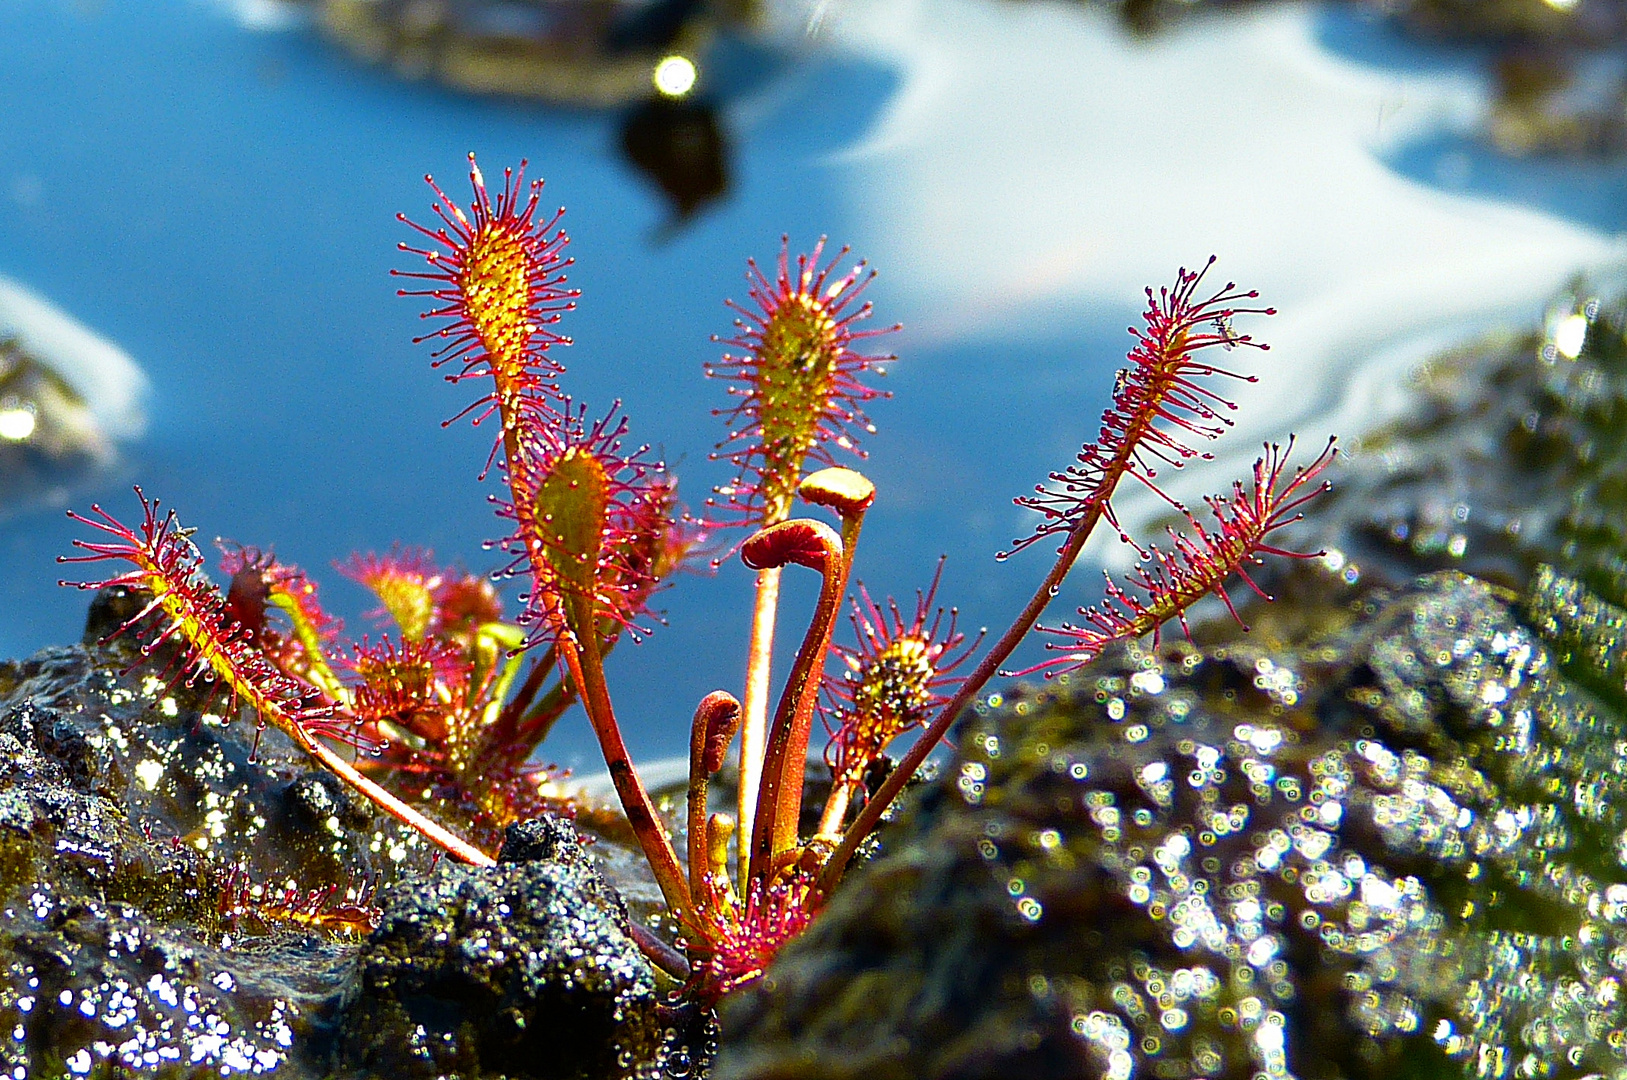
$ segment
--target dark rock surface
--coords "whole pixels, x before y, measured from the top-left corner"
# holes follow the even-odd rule
[[[787,950],[760,986],[727,1004],[718,1078],[1245,1077],[1588,1077],[1627,1071],[1627,804],[1623,581],[1627,375],[1622,309],[1577,303],[1556,310],[1551,328],[1579,315],[1590,321],[1575,359],[1538,334],[1500,337],[1422,371],[1417,414],[1367,438],[1313,522],[1330,555],[1274,574],[1279,603],[1247,612],[1253,635],[1219,622],[1155,651],[1123,650],[1048,687],[996,697],[965,721],[945,781],[922,794],[876,862],[854,875],[806,937]]]
[[[360,950],[356,1001],[347,1012],[340,1072],[364,1075],[386,1072],[396,1080],[446,1076],[508,1075],[589,1080],[634,1073],[636,1064],[657,1061],[665,1031],[656,1010],[660,1000],[651,970],[626,933],[626,912],[567,822],[555,820],[511,827],[499,867],[485,871],[442,861],[425,881],[395,892],[386,903],[381,924]]]
[[[1298,651],[1265,651],[1240,641],[1204,652],[1183,643],[1103,660],[1051,694],[1021,694],[966,727],[948,782],[922,801],[887,855],[861,873],[805,938],[784,954],[761,989],[732,1003],[717,1077],[1195,1077],[1588,1076],[1627,1068],[1627,1007],[1618,982],[1627,971],[1626,722],[1557,672],[1552,655],[1502,591],[1447,571],[1399,592],[1372,591],[1347,630]]]
[[[98,642],[137,610],[137,597],[109,589],[92,604],[85,645],[47,650],[25,661],[0,663],[0,1032],[0,1074],[15,1077],[221,1077],[245,1072],[303,1078],[332,1076],[607,1077],[649,1075],[665,1029],[655,1024],[653,975],[623,933],[625,914],[568,822],[531,823],[512,836],[508,863],[488,872],[451,865],[302,756],[275,729],[257,733],[249,716],[226,724],[223,706],[183,687],[168,692],[150,664],[121,674],[136,657],[131,645]]]

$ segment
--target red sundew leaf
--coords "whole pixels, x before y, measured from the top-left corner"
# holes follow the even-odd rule
[[[399,215],[398,219],[426,237],[435,246],[419,249],[402,242],[399,249],[426,258],[429,272],[391,271],[396,276],[430,281],[428,288],[400,291],[400,295],[428,297],[439,305],[421,316],[449,320],[441,329],[414,341],[439,339],[445,343],[433,355],[434,367],[454,361],[462,366],[447,381],[491,377],[492,389],[442,425],[472,414],[476,425],[499,411],[503,427],[487,465],[505,443],[511,456],[536,431],[552,423],[559,392],[556,381],[563,370],[547,350],[570,341],[552,330],[580,293],[564,287],[569,259],[561,256],[569,237],[558,227],[563,208],[546,221],[537,217],[543,181],[524,183],[524,160],[517,171],[505,169],[503,189],[493,199],[472,154],[468,156],[474,200],[466,212],[426,175],[437,199],[433,209],[442,226],[430,229]]]
[[[1151,548],[1142,564],[1126,578],[1129,589],[1108,580],[1103,603],[1079,610],[1085,622],[1040,630],[1065,639],[1046,646],[1065,654],[1010,674],[1020,676],[1043,670],[1047,677],[1075,669],[1096,659],[1108,645],[1153,634],[1156,645],[1163,624],[1175,617],[1186,631],[1185,610],[1207,594],[1217,595],[1236,619],[1237,615],[1224,584],[1235,573],[1263,599],[1271,600],[1247,575],[1247,563],[1261,563],[1263,554],[1300,558],[1318,557],[1324,552],[1294,552],[1274,545],[1267,540],[1273,532],[1303,518],[1299,508],[1332,486],[1327,479],[1305,490],[1332,462],[1337,453],[1332,438],[1311,465],[1297,468],[1291,479],[1282,484],[1282,474],[1294,440],[1284,447],[1271,443],[1254,465],[1252,487],[1234,483],[1231,497],[1211,496],[1205,500],[1215,520],[1208,528],[1188,514],[1190,534],[1169,530],[1171,549]]]
[[[1237,406],[1197,381],[1215,375],[1253,383],[1257,378],[1221,368],[1197,357],[1216,345],[1228,351],[1242,346],[1265,350],[1270,347],[1232,330],[1231,319],[1240,314],[1275,315],[1275,309],[1240,306],[1238,302],[1257,299],[1257,291],[1240,292],[1232,282],[1204,300],[1194,296],[1214,257],[1197,272],[1179,269],[1175,286],[1146,291],[1145,329],[1129,328],[1138,341],[1127,356],[1133,366],[1119,371],[1111,405],[1104,411],[1097,442],[1084,444],[1074,464],[1048,477],[1054,487],[1037,486],[1033,495],[1018,497],[1015,502],[1043,516],[1035,531],[998,556],[1001,560],[1045,538],[1068,534],[1098,506],[1113,528],[1119,528],[1108,500],[1121,477],[1132,476],[1175,507],[1184,510],[1157,485],[1158,470],[1164,466],[1178,468],[1191,459],[1209,457],[1190,444],[1214,439],[1234,422],[1225,414]]]
[[[613,583],[627,593],[630,601],[639,608],[647,608],[651,596],[672,574],[685,567],[708,538],[706,530],[682,513],[677,494],[677,478],[669,472],[653,471],[646,475],[647,483],[629,501],[630,513],[620,550],[607,566],[606,570],[622,579]]]
[[[376,644],[366,640],[354,645],[351,667],[360,680],[354,691],[353,712],[365,723],[375,724],[386,719],[421,737],[435,742],[447,737],[448,718],[466,706],[472,665],[462,651],[452,644],[435,640],[393,642],[385,635]]]
[[[502,601],[496,590],[487,578],[461,571],[446,569],[441,572],[442,583],[434,592],[436,614],[435,631],[444,634],[466,635],[486,624],[499,621],[503,615]]]
[[[869,370],[881,375],[890,355],[864,355],[854,348],[858,341],[899,329],[858,330],[854,325],[872,314],[871,304],[859,299],[874,275],[862,261],[840,276],[831,276],[849,249],[845,247],[824,267],[819,266],[825,243],[823,237],[810,254],[797,256],[795,275],[791,270],[787,237],[783,237],[776,275],[771,281],[748,259],[750,307],[728,303],[740,315],[735,336],[721,341],[735,350],[705,368],[707,376],[732,381],[728,392],[739,400],[732,408],[714,410],[731,428],[711,458],[729,460],[739,471],[734,481],[716,490],[718,498],[708,500],[713,525],[772,524],[788,513],[806,459],[834,466],[833,445],[864,458],[857,434],[875,432],[862,406],[888,394],[865,386],[859,378]]]
[[[502,617],[502,602],[490,582],[459,568],[440,566],[429,549],[396,545],[386,554],[356,553],[336,567],[341,573],[369,589],[383,602],[383,606],[368,613],[370,618],[393,620],[408,640],[421,640],[432,636],[465,635]]]
[[[510,472],[515,502],[493,498],[499,516],[515,523],[514,532],[493,544],[513,557],[500,576],[530,575],[530,592],[521,598],[527,607],[516,621],[529,631],[527,647],[553,639],[567,628],[567,609],[574,598],[591,598],[596,618],[638,636],[650,631],[642,623],[660,564],[652,556],[648,533],[671,485],[662,463],[647,459],[648,446],[624,452],[621,441],[629,426],[616,401],[607,415],[587,426],[584,411],[565,399],[561,423],[526,445],[524,467]]]
[[[227,619],[242,626],[262,652],[285,673],[308,682],[312,667],[326,664],[326,651],[342,628],[342,621],[323,610],[319,602],[317,585],[298,567],[278,561],[273,553],[219,538],[215,541],[222,554],[220,567],[230,577],[225,604]],[[280,633],[266,622],[272,606],[278,607],[293,624],[291,635]]]
[[[435,594],[444,581],[430,550],[397,544],[385,556],[370,552],[353,554],[346,562],[334,564],[340,573],[369,589],[382,603],[382,607],[367,614],[376,621],[386,617],[394,621],[408,640],[420,640],[430,634],[437,622]]]
[[[59,583],[85,590],[124,585],[151,594],[150,603],[112,634],[115,638],[159,611],[169,623],[153,625],[143,632],[142,656],[148,656],[171,639],[179,641],[178,669],[172,681],[192,686],[201,680],[226,689],[232,697],[232,712],[239,701],[254,709],[262,724],[269,722],[302,744],[319,735],[372,751],[374,747],[360,735],[352,717],[344,716],[320,691],[283,673],[255,645],[246,630],[228,617],[225,599],[203,571],[203,557],[171,511],[160,517],[158,500],[149,500],[135,487],[144,514],[138,533],[93,504],[90,517],[69,510],[69,517],[112,537],[111,541],[72,541],[86,556],[58,556],[58,563],[130,562],[134,569],[102,580]]]
[[[846,671],[826,675],[824,688],[828,707],[821,712],[830,737],[824,756],[838,782],[857,780],[895,737],[921,726],[950,696],[945,692],[961,682],[953,672],[974,653],[984,638],[982,631],[972,641],[956,629],[958,611],[950,608],[945,626],[945,608],[932,609],[945,560],[941,557],[930,586],[924,593],[918,590],[914,617],[907,622],[894,599],[888,597],[885,613],[860,584],[859,598],[851,601],[851,619],[858,647],[831,646]]]
[[[383,912],[376,904],[378,881],[376,877],[365,878],[360,883],[347,886],[334,884],[304,891],[290,882],[279,888],[253,883],[246,867],[239,865],[228,870],[217,903],[217,913],[225,924],[234,929],[247,922],[263,925],[293,925],[349,935],[364,935],[377,928]]]

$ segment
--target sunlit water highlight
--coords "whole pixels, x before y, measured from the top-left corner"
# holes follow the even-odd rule
[[[734,47],[703,66],[701,90],[722,100],[732,149],[732,195],[681,229],[667,232],[658,198],[616,155],[616,117],[459,97],[355,65],[276,4],[162,0],[131,6],[14,0],[0,18],[0,271],[132,355],[152,381],[149,433],[126,446],[125,464],[78,495],[129,516],[131,480],[174,505],[201,534],[266,545],[321,576],[330,603],[360,632],[366,600],[326,567],[353,550],[416,542],[481,570],[494,564],[479,542],[502,533],[475,479],[490,432],[438,426],[469,398],[429,372],[413,304],[394,297],[396,210],[426,216],[426,169],[459,191],[462,154],[475,148],[489,169],[528,156],[567,215],[582,305],[569,319],[569,389],[601,410],[623,397],[635,431],[675,463],[692,506],[727,473],[707,460],[723,390],[699,375],[730,323],[721,299],[744,296],[744,257],[770,258],[783,231],[802,247],[822,232],[851,245],[884,272],[872,291],[882,320],[906,322],[867,469],[880,488],[857,568],[871,588],[908,597],[948,551],[943,596],[962,605],[964,625],[1001,624],[1040,575],[1041,551],[999,567],[992,556],[1027,527],[1010,499],[1065,462],[1094,428],[1139,309],[1140,289],[1217,252],[1219,273],[1258,288],[1283,314],[1253,328],[1274,351],[1245,359],[1263,378],[1238,392],[1239,423],[1217,463],[1174,484],[1187,497],[1241,476],[1260,438],[1359,431],[1402,403],[1401,375],[1433,350],[1499,321],[1530,322],[1571,274],[1618,260],[1627,212],[1627,168],[1505,161],[1479,148],[1474,132],[1486,105],[1482,56],[1412,46],[1350,11],[1288,6],[1192,25],[1148,43],[1129,41],[1106,15],[1063,4],[877,0],[786,9],[778,19],[784,52]],[[694,701],[742,679],[749,575],[729,565],[716,578],[684,577],[665,598],[670,626],[612,658],[612,685],[637,755],[678,751]],[[0,655],[76,638],[85,598],[54,585],[73,529],[56,508],[34,508],[0,520]],[[584,725],[571,723],[549,750],[559,760],[589,766],[595,755]],[[792,648],[815,582],[794,579],[781,639]],[[1095,583],[1080,573],[1054,613],[1094,599]]]

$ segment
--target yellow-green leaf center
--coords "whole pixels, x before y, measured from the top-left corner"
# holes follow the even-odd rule
[[[535,527],[540,533],[547,560],[562,590],[591,597],[594,593],[607,522],[609,498],[609,478],[603,464],[590,452],[574,446],[563,454],[541,480],[533,509]]]
[[[775,520],[787,513],[801,477],[802,462],[817,441],[820,421],[834,387],[842,352],[836,325],[819,298],[796,294],[786,299],[771,316],[763,330],[758,377],[759,413],[763,439],[764,469],[763,493],[767,521]]]
[[[493,372],[501,382],[504,365],[521,365],[530,334],[528,264],[529,256],[522,238],[499,222],[490,222],[472,238],[464,255],[463,268],[458,280],[468,317],[492,361]]]

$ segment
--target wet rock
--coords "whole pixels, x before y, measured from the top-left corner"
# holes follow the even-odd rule
[[[113,444],[82,395],[44,361],[24,349],[18,341],[0,332],[0,507],[9,507],[60,496],[71,481],[110,464],[115,456]]]
[[[620,901],[588,859],[568,822],[539,822],[510,829],[501,865],[485,871],[442,861],[424,881],[396,891],[386,902],[382,922],[360,951],[358,997],[347,1013],[340,1072],[398,1077],[510,1075],[591,1080],[620,1075],[652,1075],[664,1038],[664,1026],[657,1014],[658,995],[651,970],[627,935],[626,915]]]
[[[1204,651],[1180,642],[1151,655],[1130,650],[1080,673],[1053,693],[1023,692],[966,724],[947,782],[920,802],[882,858],[860,873],[758,989],[730,1003],[718,1078],[805,1077],[1343,1077],[1614,1074],[1627,1066],[1627,1007],[1618,986],[1627,964],[1626,721],[1557,671],[1551,650],[1521,619],[1513,596],[1461,574],[1438,573],[1396,593],[1328,590],[1329,599],[1359,602],[1362,617],[1336,638],[1269,653],[1242,641]]]
[[[1398,586],[1424,570],[1453,568],[1521,590],[1541,563],[1578,578],[1609,602],[1627,604],[1627,390],[1627,298],[1602,301],[1581,285],[1552,308],[1542,329],[1502,334],[1429,361],[1412,378],[1418,404],[1401,420],[1347,443],[1346,463],[1334,473],[1335,490],[1317,504],[1305,543],[1333,549],[1344,573]]]
[[[290,748],[263,738],[258,765],[248,766],[252,727],[232,732],[141,677],[122,678],[105,650],[50,649],[25,662],[0,664],[0,1018],[9,1037],[0,1041],[0,1071],[13,1076],[119,1075],[216,1076],[241,1070],[309,1076],[325,1075],[329,1031],[349,969],[347,951],[327,934],[235,916],[224,898],[236,897],[228,867],[259,881],[279,882],[285,876],[311,887],[339,883],[339,866],[368,867],[372,828],[293,832],[277,824],[289,775],[298,768]]]
[[[497,859],[502,864],[519,864],[533,862],[559,863],[572,867],[582,866],[589,861],[581,836],[570,822],[561,817],[551,815],[507,827]],[[594,879],[594,892],[605,893],[606,887],[602,879]]]
[[[745,5],[707,4],[692,0],[654,0],[645,4],[622,0],[493,2],[489,0],[321,0],[321,22],[328,35],[364,60],[386,63],[400,75],[413,78],[428,77],[462,90],[542,99],[549,102],[594,107],[618,106],[648,97],[655,61],[672,51],[694,56],[703,50],[718,12]]]
[[[503,865],[490,872],[455,866],[305,759],[277,730],[256,731],[251,717],[229,718],[205,688],[169,687],[154,674],[166,658],[126,671],[139,657],[125,638],[99,643],[143,608],[142,596],[114,588],[96,596],[84,645],[46,650],[25,661],[0,662],[0,1031],[0,1074],[18,1077],[216,1077],[244,1072],[301,1078],[429,1075],[610,1078],[650,1074],[659,1058],[664,1027],[656,1023],[654,976],[626,938],[622,906],[568,822],[534,822],[511,830]]]

